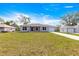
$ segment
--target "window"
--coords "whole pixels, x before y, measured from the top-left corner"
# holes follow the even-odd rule
[[[38,30],[38,27],[36,27],[36,30]]]
[[[23,30],[27,30],[27,27],[23,27]]]
[[[46,30],[46,27],[43,27],[43,30]]]
[[[0,27],[0,29],[4,29],[4,27]]]

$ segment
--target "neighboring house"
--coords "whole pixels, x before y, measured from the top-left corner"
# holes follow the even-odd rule
[[[53,26],[45,24],[34,23],[30,23],[30,24],[21,25],[20,27],[20,31],[23,32],[33,32],[31,31],[36,32],[54,32],[56,28]]]
[[[73,33],[79,33],[79,25],[73,26],[66,26],[64,25],[60,27],[60,32],[64,32]]]
[[[2,23],[0,23],[0,32],[14,32],[16,28],[12,26],[7,25]]]

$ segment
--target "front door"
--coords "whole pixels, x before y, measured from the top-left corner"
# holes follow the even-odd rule
[[[35,27],[35,31],[40,31],[40,27]]]
[[[33,31],[40,31],[40,27],[30,27],[30,30]]]
[[[30,27],[31,31],[34,31],[34,27]]]

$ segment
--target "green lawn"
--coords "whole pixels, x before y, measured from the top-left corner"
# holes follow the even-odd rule
[[[78,36],[79,36],[79,34],[77,33],[65,33],[68,34]]]
[[[72,34],[78,36],[79,36],[79,34]]]
[[[15,32],[11,33],[0,33],[0,55],[10,55],[8,56],[13,55],[17,55],[21,56],[22,55],[26,55],[31,56],[29,55],[34,56],[38,56],[42,55],[47,56],[45,55],[50,56],[56,55],[60,56],[64,55],[62,56],[67,55],[79,55],[79,41],[66,38],[58,35],[46,32],[31,32],[27,33],[29,32],[25,33],[18,32]]]

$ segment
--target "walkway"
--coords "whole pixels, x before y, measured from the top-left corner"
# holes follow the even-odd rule
[[[71,39],[78,40],[79,40],[79,36],[78,36],[67,34],[56,32],[50,32],[52,33],[63,36]]]

